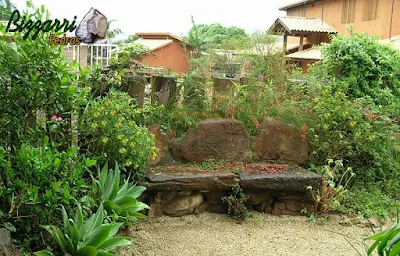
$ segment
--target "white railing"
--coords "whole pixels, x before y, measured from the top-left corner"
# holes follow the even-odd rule
[[[106,68],[110,63],[110,59],[116,55],[118,49],[118,45],[112,44],[92,44],[88,45],[83,44],[79,45],[75,45],[71,46],[71,45],[66,46],[66,52],[72,52],[72,60],[74,60],[81,65],[82,61],[82,58],[86,58],[87,62],[83,61],[83,63],[86,63],[92,70],[94,66],[100,65]],[[87,49],[83,49],[84,46]]]

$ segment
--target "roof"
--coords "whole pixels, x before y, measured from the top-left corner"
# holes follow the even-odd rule
[[[286,16],[284,17],[279,17],[274,23],[271,28],[273,28],[273,31],[278,32],[279,29],[282,28],[286,31],[287,34],[294,34],[299,33],[304,34],[305,32],[316,33],[337,33],[333,28],[326,23],[320,19],[316,18],[311,18],[291,16]]]
[[[144,39],[140,38],[133,42],[135,44],[140,44],[147,47],[152,51],[156,50],[172,43],[174,41],[170,39]]]
[[[380,44],[381,43],[385,45],[390,45],[395,49],[400,50],[400,35],[390,38],[382,40],[380,40]]]
[[[319,48],[309,48],[302,51],[299,51],[286,55],[286,57],[294,59],[298,59],[317,60],[321,60],[322,58],[321,50],[317,49]]]
[[[306,4],[313,3],[321,0],[304,0],[302,1],[297,1],[291,4],[283,6],[278,9],[281,11],[287,11],[287,10],[295,7],[302,6]]]
[[[183,41],[183,39],[168,32],[139,32],[135,33],[135,34],[140,37],[143,36],[162,36],[166,37],[166,39],[169,37],[171,37],[180,41]]]

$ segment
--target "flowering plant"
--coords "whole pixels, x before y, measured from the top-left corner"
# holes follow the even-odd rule
[[[136,108],[131,104],[132,99],[128,94],[111,90],[107,97],[97,99],[92,101],[84,113],[81,119],[80,129],[82,133],[81,147],[86,153],[90,157],[104,163],[108,160],[111,164],[116,161],[122,166],[131,170],[134,178],[141,178],[150,158],[155,157],[154,137],[147,129],[136,124],[134,120]]]

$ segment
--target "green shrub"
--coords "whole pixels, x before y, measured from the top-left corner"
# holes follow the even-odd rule
[[[71,211],[71,206],[75,199],[83,198],[83,202],[90,208],[90,202],[86,201],[84,196],[91,193],[91,187],[87,186],[84,178],[87,167],[92,165],[93,161],[87,160],[85,161],[77,159],[74,155],[78,148],[70,148],[64,152],[60,152],[54,147],[48,144],[47,138],[42,145],[37,147],[32,145],[24,144],[19,148],[17,148],[14,156],[10,156],[3,148],[0,148],[0,211],[8,214],[3,217],[4,221],[11,223],[18,231],[12,236],[31,249],[37,249],[43,242],[41,237],[47,238],[39,227],[43,223],[56,224],[60,223],[59,214],[57,207],[61,204],[65,205],[67,211]]]
[[[311,135],[309,138],[312,144],[311,163],[323,166],[327,158],[338,159],[343,159],[345,166],[352,166],[358,177],[367,180],[383,180],[396,175],[399,165],[395,160],[391,154],[390,147],[387,143],[388,137],[392,136],[397,131],[398,127],[380,106],[375,105],[372,99],[366,97],[355,100],[350,99],[339,85],[335,83],[331,85],[321,85],[321,91],[320,95],[314,98],[314,106],[313,108],[315,119],[311,128],[310,126]]]
[[[98,161],[99,164],[104,164],[108,161],[113,162],[119,162],[124,167],[129,168],[132,172],[132,178],[137,179],[142,178],[149,160],[154,153],[154,137],[146,128],[138,126],[135,122],[135,113],[141,111],[131,104],[132,99],[128,94],[121,92],[111,91],[106,97],[96,99],[90,102],[87,108],[83,114],[80,121],[80,131],[82,135],[81,142],[83,152],[88,156]]]
[[[322,49],[323,59],[321,63],[324,69],[327,78],[332,79],[336,78],[342,81],[345,88],[345,93],[352,98],[357,98],[367,96],[371,96],[374,102],[384,105],[390,104],[395,98],[400,96],[399,82],[400,78],[400,52],[395,50],[389,46],[380,44],[377,39],[366,34],[356,34],[350,29],[351,37],[346,37],[340,34],[333,37],[330,44],[325,45]]]
[[[0,146],[9,147],[19,147],[23,142],[32,141],[36,144],[43,136],[37,137],[37,132],[31,133],[32,127],[45,132],[41,123],[34,119],[39,110],[46,115],[46,119],[53,115],[62,116],[65,120],[76,110],[78,106],[85,103],[85,96],[86,90],[77,89],[78,77],[74,72],[72,67],[77,67],[68,63],[62,54],[63,48],[49,43],[49,37],[52,31],[44,33],[40,32],[34,41],[30,36],[25,41],[18,37],[23,37],[24,32],[17,32],[13,34],[14,42],[10,42],[2,37],[0,41],[0,107],[1,111],[0,120]],[[21,14],[25,19],[38,20],[46,20],[49,16],[44,7],[37,9],[28,1],[28,9]],[[0,25],[0,34],[6,35],[6,26]]]

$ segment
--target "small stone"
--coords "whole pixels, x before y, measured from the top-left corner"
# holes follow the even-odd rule
[[[182,191],[177,192],[178,195],[187,196],[189,196],[190,195],[192,191],[184,190]]]
[[[300,213],[302,209],[306,208],[305,207],[305,204],[303,202],[293,201],[285,201],[286,209],[289,211],[294,212],[298,212]]]
[[[206,212],[210,205],[208,202],[204,201],[203,202],[202,204],[195,208],[194,213],[197,214],[201,213]]]
[[[167,215],[175,217],[182,216],[192,213],[196,207],[198,207],[203,201],[203,196],[201,193],[197,193],[189,196],[183,196],[179,195],[166,204],[164,204],[164,211]]]
[[[158,203],[154,201],[151,201],[149,206],[150,208],[150,210],[148,212],[148,217],[152,218],[155,217],[159,217],[163,215],[163,208],[161,203]]]
[[[271,193],[265,192],[248,192],[246,193],[249,197],[248,202],[253,205],[257,205],[261,204],[261,203],[266,201],[268,203],[272,203],[273,199],[273,197],[269,194]]]
[[[155,202],[160,203],[161,203],[162,199],[162,192],[157,192],[155,198]]]
[[[226,191],[212,191],[208,193],[204,193],[204,195],[207,201],[208,202],[212,204],[223,204],[222,199],[222,197],[224,197],[228,195],[230,193]]]
[[[177,194],[177,192],[175,191],[166,191],[162,193],[162,198],[161,203],[166,203],[173,199]]]
[[[20,256],[21,254],[12,242],[10,231],[6,230],[8,229],[0,228],[0,255],[3,256]]]

